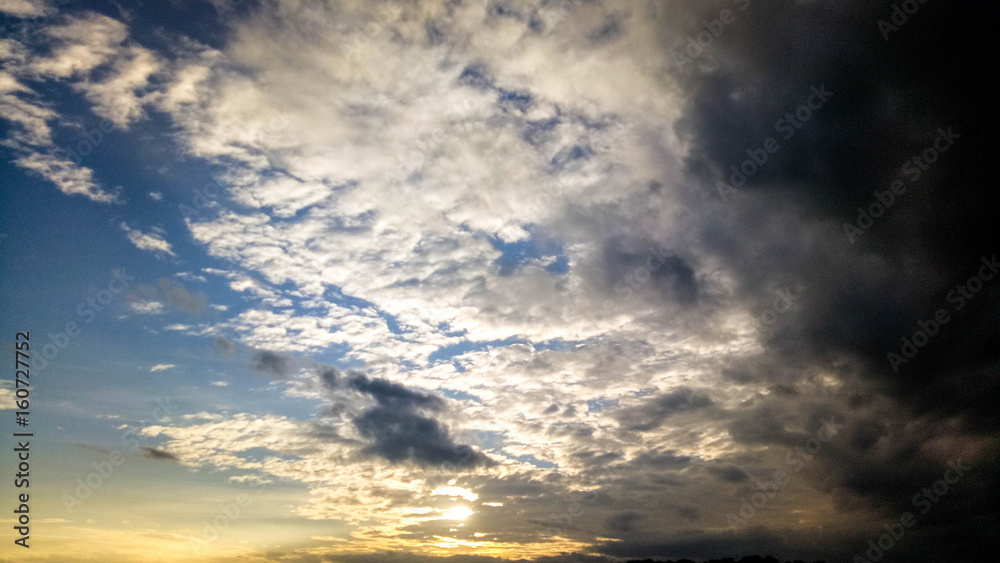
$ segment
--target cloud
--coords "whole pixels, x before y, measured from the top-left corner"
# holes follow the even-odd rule
[[[429,414],[443,410],[445,403],[441,398],[409,389],[402,385],[383,379],[371,379],[361,373],[352,373],[346,378],[333,366],[319,365],[315,369],[319,380],[331,398],[337,399],[342,390],[349,389],[375,399],[376,405],[353,417],[352,423],[361,435],[372,442],[361,451],[376,455],[394,463],[413,462],[419,465],[444,466],[455,468],[469,468],[492,465],[494,461],[469,446],[456,444],[445,427]]]
[[[136,46],[129,46],[118,53],[107,76],[98,81],[84,81],[76,83],[74,87],[82,91],[91,103],[94,113],[111,121],[119,127],[125,127],[143,117],[143,106],[151,100],[153,95],[142,96],[136,95],[136,91],[147,85],[151,76],[160,70],[160,63],[155,55],[147,49]]]
[[[135,312],[139,314],[161,314],[164,310],[163,303],[156,301],[150,301],[134,300],[129,302],[129,307]]]
[[[0,105],[3,109],[4,119],[17,124],[19,129],[10,134],[10,141],[23,145],[48,146],[52,145],[51,129],[48,123],[58,116],[54,111],[43,105],[22,99],[18,94],[33,94],[32,90],[18,81],[14,75],[4,72],[0,76]]]
[[[474,450],[469,446],[455,444],[447,431],[437,420],[405,410],[399,410],[381,405],[365,411],[353,421],[360,434],[374,442],[362,451],[375,454],[391,462],[398,463],[406,461],[435,466],[448,466],[456,468],[468,468],[493,463],[486,456]]]
[[[278,353],[269,351],[258,351],[254,356],[249,367],[253,370],[278,380],[287,379],[295,368],[295,362],[292,357]]]
[[[643,514],[637,511],[624,511],[613,515],[607,521],[607,527],[611,530],[623,533],[632,532],[643,518]]]
[[[130,241],[139,249],[151,251],[155,253],[176,256],[172,250],[170,245],[163,237],[165,233],[161,230],[156,228],[150,233],[143,233],[136,229],[131,228],[127,223],[123,222],[119,225]]]
[[[348,378],[347,383],[352,389],[370,396],[376,400],[379,406],[394,409],[405,410],[422,408],[434,411],[443,408],[443,402],[440,398],[430,395],[413,391],[399,384],[382,379],[372,380],[361,374],[353,374]],[[324,382],[328,382],[329,369],[320,372]]]
[[[54,184],[62,192],[68,195],[82,195],[96,202],[103,203],[112,203],[120,201],[116,192],[109,192],[99,187],[93,180],[93,172],[88,168],[77,166],[71,161],[50,154],[38,153],[29,153],[14,159],[15,164],[27,170],[35,172]]]
[[[8,384],[6,381],[4,386],[0,386],[0,410],[14,410],[16,406],[15,390],[8,388]]]
[[[706,469],[721,481],[733,483],[739,483],[747,481],[749,478],[745,472],[739,468],[734,466],[711,466]]]
[[[120,46],[128,37],[127,27],[122,23],[109,17],[92,12],[86,12],[80,15],[67,17],[65,24],[46,27],[44,32],[52,41],[52,56],[36,59],[32,65],[32,70],[40,75],[64,78],[89,71],[109,60],[119,52]]]
[[[128,33],[125,25],[111,18],[91,12],[60,17],[53,24],[49,21],[29,23],[40,28],[49,43],[49,53],[34,53],[16,39],[4,40],[0,55],[5,61],[5,72],[0,73],[0,108],[5,119],[18,126],[9,131],[4,144],[16,150],[15,164],[46,179],[67,195],[82,195],[99,203],[120,203],[119,189],[107,191],[94,180],[92,168],[81,166],[81,155],[53,143],[50,122],[73,125],[52,109],[50,104],[38,100],[38,93],[21,82],[43,79],[80,79],[72,84],[72,88],[86,90],[98,114],[112,116],[119,124],[133,119],[141,113],[131,89],[141,84],[136,78],[151,68],[149,51],[133,47],[135,62],[99,82],[90,82],[89,72],[121,54]],[[20,2],[11,0],[2,8],[20,17],[41,15],[48,7],[40,2]]]
[[[177,282],[168,278],[159,278],[158,285],[168,303],[190,313],[196,314],[201,312],[207,304],[207,298],[203,292],[192,293],[188,291],[181,285]]]
[[[166,370],[176,367],[176,365],[172,364],[157,364],[150,369],[151,372],[154,372]]]
[[[93,171],[70,159],[66,151],[54,145],[49,122],[59,120],[59,115],[42,103],[24,99],[35,95],[34,91],[24,85],[12,74],[0,71],[0,107],[3,118],[18,126],[11,129],[4,144],[16,150],[15,165],[37,174],[56,185],[59,190],[68,195],[83,195],[96,202],[111,203],[118,201],[118,194],[101,189],[93,180]],[[17,75],[27,74],[22,66],[11,65]],[[20,50],[20,44],[12,42],[16,50]]]
[[[144,456],[150,459],[158,460],[179,461],[179,459],[174,455],[168,452],[150,447],[143,446],[142,451]]]
[[[636,431],[649,431],[657,429],[671,416],[680,412],[704,409],[712,405],[712,401],[704,392],[686,388],[682,388],[659,396],[640,405],[620,409],[614,413],[615,417],[626,429]]]
[[[45,15],[48,7],[48,0],[0,0],[0,12],[6,13],[16,17],[35,17]]]
[[[235,344],[230,340],[224,337],[216,336],[214,340],[215,345],[223,356],[230,357],[235,354]]]

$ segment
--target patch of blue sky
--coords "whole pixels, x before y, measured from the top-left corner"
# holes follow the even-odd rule
[[[532,345],[536,351],[549,350],[559,351],[572,349],[583,343],[583,341],[566,341],[562,339],[554,339],[542,342],[532,343]]]
[[[480,397],[464,391],[448,389],[443,389],[438,392],[443,395],[449,398],[461,401],[473,401],[479,403],[483,403]]]
[[[464,341],[454,344],[441,347],[429,355],[429,364],[433,364],[439,361],[449,361],[453,358],[460,356],[469,352],[487,350],[498,347],[505,347],[515,344],[526,344],[526,340],[515,338],[509,338],[501,340],[481,341]]]
[[[551,469],[557,469],[558,465],[551,462],[541,460],[532,455],[523,455],[517,456],[506,454],[507,456],[520,462],[530,464],[538,468]]]
[[[618,400],[616,399],[598,398],[600,399],[592,399],[587,401],[588,411],[592,413],[598,413],[608,409],[616,407],[618,404]]]
[[[445,336],[452,337],[462,337],[468,334],[468,329],[463,329],[459,331],[453,331],[448,323],[444,322],[438,324],[438,329],[444,332]]]
[[[533,106],[534,102],[533,96],[529,92],[516,90],[510,90],[499,88],[497,103],[504,111],[515,110],[525,114]]]
[[[542,227],[532,224],[524,225],[525,230],[530,234],[529,238],[507,243],[495,235],[489,238],[490,244],[502,253],[494,263],[498,267],[500,276],[510,276],[526,265],[533,264],[543,267],[547,272],[557,275],[569,273],[569,262],[562,245],[549,236]]]
[[[494,451],[498,452],[503,448],[504,442],[504,433],[500,432],[484,430],[475,430],[471,432],[475,437],[475,445],[483,451]]]

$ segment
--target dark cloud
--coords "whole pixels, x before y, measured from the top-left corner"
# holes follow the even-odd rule
[[[810,545],[810,540],[826,543],[827,538],[801,538],[796,540],[786,540],[777,534],[760,528],[754,528],[737,532],[706,532],[687,530],[671,539],[658,540],[647,537],[638,537],[634,540],[610,541],[599,545],[596,551],[605,555],[617,557],[653,557],[667,559],[693,558],[699,560],[727,557],[739,558],[749,553],[759,553],[772,554],[784,560],[795,558],[819,559],[824,546]],[[846,553],[845,549],[841,548],[834,553]]]
[[[603,250],[601,269],[605,274],[608,287],[617,295],[627,296],[650,287],[665,298],[680,304],[693,305],[698,299],[699,290],[695,269],[685,258],[664,248],[652,239],[637,239],[618,236],[607,239]]]
[[[606,452],[602,453],[597,451],[589,450],[574,453],[573,457],[590,466],[603,466],[619,460],[625,456],[621,452]]]
[[[723,367],[722,375],[732,383],[762,383],[773,392],[752,399],[735,411],[728,432],[738,443],[800,448],[814,438],[823,418],[834,414],[846,423],[840,438],[825,444],[802,473],[811,485],[834,495],[841,508],[866,506],[891,516],[908,507],[913,494],[935,478],[947,456],[976,450],[981,460],[993,459],[993,448],[980,449],[983,440],[995,444],[1000,436],[1000,381],[990,375],[1000,363],[1000,333],[990,323],[1000,311],[1000,283],[983,282],[983,289],[959,311],[947,297],[957,284],[977,274],[982,258],[996,255],[1000,222],[982,205],[994,182],[989,160],[995,121],[993,95],[980,87],[998,67],[993,11],[954,3],[923,3],[904,25],[884,38],[877,23],[892,16],[893,2],[778,2],[752,2],[695,61],[670,71],[681,85],[685,103],[676,132],[690,147],[684,164],[693,189],[686,196],[689,208],[704,215],[690,220],[700,247],[733,276],[737,300],[760,312],[772,306],[776,289],[797,287],[803,298],[760,337],[763,353]],[[997,487],[984,484],[974,496],[955,498],[939,517],[954,520],[940,529],[968,539],[953,541],[954,552],[973,552],[988,541],[958,530],[958,522],[996,524]],[[732,2],[681,2],[670,7],[684,16],[665,21],[664,50],[670,56],[683,51],[684,25],[713,19]],[[952,317],[897,374],[886,358],[941,308]],[[718,182],[732,183],[733,169],[755,155],[769,136],[781,146],[723,202]],[[641,430],[658,427],[672,411],[653,402],[618,416],[625,427]],[[843,225],[856,225],[861,208],[891,197],[894,202],[851,243]],[[931,164],[902,166],[928,149],[948,127],[961,136]],[[817,88],[833,94],[796,129],[780,129]],[[821,400],[802,391],[804,385],[824,377],[834,377],[844,386]],[[912,560],[931,560],[929,539],[913,540]],[[907,192],[887,195],[894,180],[900,180]],[[764,553],[772,543],[762,536],[752,541]],[[949,453],[928,453],[944,441]],[[706,546],[704,556],[719,554]],[[612,545],[605,553],[623,553]]]
[[[690,463],[692,459],[690,456],[680,456],[672,451],[666,451],[664,452],[642,452],[631,460],[630,464],[639,467],[649,469],[667,469],[684,467]]]
[[[250,365],[251,369],[277,380],[286,380],[295,368],[295,363],[294,359],[286,355],[270,351],[258,351],[254,356]]]
[[[634,531],[643,518],[643,514],[637,511],[631,510],[616,513],[609,517],[606,524],[607,528],[612,532],[619,533],[629,533]]]
[[[143,446],[142,448],[143,455],[148,458],[158,460],[179,461],[179,458],[168,452],[150,447]]]
[[[214,340],[215,345],[223,356],[230,357],[235,354],[235,345],[233,341],[221,336],[216,336]]]
[[[431,410],[440,410],[444,405],[443,400],[438,397],[413,391],[399,384],[390,382],[384,379],[371,379],[361,374],[352,374],[347,383],[352,389],[368,395],[375,399],[379,406],[392,409],[409,410],[419,408]]]
[[[415,413],[406,409],[379,405],[363,413],[354,419],[354,423],[360,433],[373,442],[363,450],[395,463],[410,461],[420,465],[441,466],[450,466],[456,468],[467,468],[491,464],[489,458],[466,445],[457,445],[449,435],[448,431],[435,419]]]
[[[338,555],[334,558],[307,555],[272,552],[267,554],[273,558],[292,563],[429,563],[508,563],[512,561],[520,563],[530,561],[523,558],[516,559],[502,558],[479,555],[466,555],[434,556],[411,553],[382,551],[376,554],[348,554]],[[564,554],[556,556],[542,557],[529,560],[535,563],[613,563],[611,559],[601,556],[574,554]]]
[[[316,372],[323,386],[328,389],[334,389],[340,381],[341,377],[340,371],[336,367],[321,364],[316,366]]]
[[[728,201],[726,222],[705,220],[701,240],[733,271],[746,300],[768,299],[771,289],[794,282],[803,286],[803,310],[766,342],[774,352],[799,349],[809,364],[824,365],[836,354],[851,361],[865,380],[888,383],[886,390],[915,409],[959,412],[979,429],[1000,427],[998,415],[981,408],[999,398],[1000,385],[983,375],[997,358],[986,350],[999,350],[1000,336],[981,322],[1000,308],[1000,285],[987,286],[959,316],[898,375],[891,370],[885,357],[939,308],[952,309],[946,299],[949,290],[975,272],[981,257],[996,254],[996,221],[982,209],[980,189],[991,177],[978,163],[990,144],[983,109],[994,103],[977,85],[977,76],[996,66],[994,52],[971,46],[968,37],[988,32],[972,8],[941,3],[921,5],[920,13],[886,41],[875,24],[892,13],[890,4],[854,2],[832,3],[783,1],[752,4],[701,59],[707,66],[676,73],[686,92],[687,105],[677,130],[692,146],[686,167],[712,197],[717,198],[717,181],[729,181],[731,166],[739,164],[770,135],[782,146],[740,189],[752,196]],[[843,223],[855,223],[858,206],[868,206],[898,178],[909,187],[853,246],[844,234]],[[963,136],[914,182],[901,169],[905,162],[932,145],[940,129],[950,127]],[[786,140],[774,127],[821,85],[835,94]],[[680,3],[694,17],[710,17],[720,6]],[[971,72],[956,72],[954,60],[964,60]],[[984,401],[974,401],[967,391],[974,387]]]
[[[671,416],[679,412],[703,409],[713,404],[711,399],[702,392],[684,388],[661,395],[638,406],[622,408],[612,413],[614,417],[625,429],[635,431],[649,431],[657,429]]]
[[[344,392],[350,390],[372,398],[377,402],[374,406],[352,416],[351,420],[361,435],[370,442],[361,449],[363,453],[375,455],[394,463],[412,462],[418,465],[463,469],[494,464],[491,459],[467,445],[457,444],[448,431],[433,415],[443,410],[446,404],[440,397],[410,389],[403,385],[379,378],[374,379],[357,372],[345,374],[333,366],[318,364],[314,370],[324,391],[334,403],[330,414],[347,411],[342,404]]]
[[[683,518],[687,520],[697,520],[700,516],[700,510],[696,507],[679,507],[675,509],[675,512]]]
[[[749,477],[743,470],[737,467],[729,465],[712,465],[707,468],[708,472],[717,478],[725,482],[735,483],[739,483],[747,481]]]

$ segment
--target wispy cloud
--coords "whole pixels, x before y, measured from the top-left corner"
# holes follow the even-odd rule
[[[122,222],[120,226],[130,241],[139,249],[172,256],[176,256],[172,250],[170,244],[164,239],[165,233],[162,229],[155,228],[149,233],[144,233],[129,226],[126,222]]]

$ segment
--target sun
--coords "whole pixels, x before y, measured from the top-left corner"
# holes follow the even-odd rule
[[[446,511],[442,518],[452,520],[463,520],[474,513],[474,511],[466,507],[462,506],[458,506]]]

